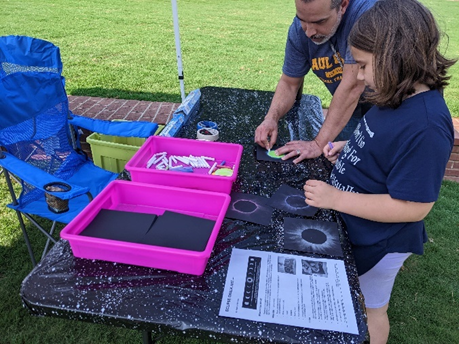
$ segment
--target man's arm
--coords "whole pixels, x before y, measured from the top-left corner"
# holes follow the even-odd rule
[[[278,122],[292,107],[295,101],[297,93],[303,82],[304,78],[295,78],[282,74],[277,86],[269,109],[264,120],[257,128],[255,132],[255,142],[261,146],[269,149],[274,145],[277,140],[278,130]],[[268,136],[270,140],[268,143]]]
[[[343,77],[333,96],[326,118],[319,132],[314,141],[291,141],[276,151],[279,155],[283,154],[287,155],[282,159],[288,159],[300,155],[292,162],[297,163],[305,159],[317,157],[321,155],[323,148],[329,141],[333,141],[345,126],[351,117],[358,103],[361,94],[364,90],[364,82],[357,80],[358,68],[358,64],[345,64],[343,70]]]
[[[323,148],[329,141],[333,141],[347,124],[351,117],[358,103],[360,96],[364,90],[364,82],[357,80],[358,68],[360,67],[356,64],[345,64],[343,70],[343,77],[332,98],[325,121],[316,138],[317,143]]]

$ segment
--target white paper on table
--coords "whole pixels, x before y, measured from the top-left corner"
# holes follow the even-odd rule
[[[358,334],[357,323],[344,264],[342,260],[314,258],[281,253],[268,252],[233,248],[225,284],[219,315],[229,317],[264,322],[318,329]]]

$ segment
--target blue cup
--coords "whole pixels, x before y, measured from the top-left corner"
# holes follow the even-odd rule
[[[217,123],[210,121],[205,120],[197,123],[197,130],[205,128],[216,129],[218,129]]]

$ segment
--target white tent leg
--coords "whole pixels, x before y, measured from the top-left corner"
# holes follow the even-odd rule
[[[180,41],[179,24],[178,20],[177,1],[175,0],[171,0],[173,16],[174,28],[175,40],[177,59],[178,73],[178,77],[180,84],[180,86],[182,102],[184,102],[185,98],[184,78],[181,54],[181,46]]]

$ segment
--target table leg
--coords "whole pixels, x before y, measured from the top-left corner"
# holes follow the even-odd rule
[[[153,344],[152,338],[151,335],[151,331],[142,331],[142,334],[143,344]]]

